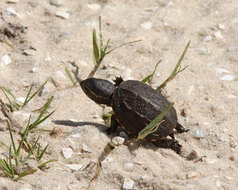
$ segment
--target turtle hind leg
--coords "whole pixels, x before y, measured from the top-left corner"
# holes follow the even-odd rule
[[[110,126],[106,131],[107,134],[109,135],[113,133],[117,130],[119,124],[118,123],[116,120],[115,115],[112,115],[111,118],[111,122]]]
[[[157,141],[156,141],[152,143],[161,148],[168,148],[173,150],[178,154],[182,153],[181,152],[181,150],[182,146],[178,143],[178,141],[174,139],[169,139],[165,138],[167,139],[161,139]]]
[[[178,133],[182,133],[187,132],[190,130],[185,128],[180,124],[178,122],[175,128],[177,132]]]

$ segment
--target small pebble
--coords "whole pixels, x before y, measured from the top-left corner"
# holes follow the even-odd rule
[[[67,32],[60,32],[59,37],[62,38],[68,36],[70,34]]]
[[[67,164],[64,166],[66,166],[72,170],[75,171],[79,170],[84,166],[81,164]]]
[[[226,50],[227,52],[231,52],[236,51],[238,50],[238,46],[229,46],[231,47],[227,47]]]
[[[216,160],[208,160],[207,163],[212,164],[216,163],[218,161]]]
[[[235,157],[233,155],[229,157],[229,160],[234,161],[235,161]]]
[[[190,161],[193,160],[197,159],[198,157],[198,155],[196,151],[194,150],[192,150],[189,155],[186,156],[186,159]]]
[[[71,157],[73,153],[73,150],[70,148],[62,148],[62,152],[63,156],[67,159]]]
[[[215,68],[216,72],[220,74],[225,73],[229,73],[231,72],[223,68],[216,68],[216,70]]]
[[[94,3],[92,4],[88,4],[88,8],[92,9],[93,10],[97,10],[101,9],[101,5],[99,4]]]
[[[1,59],[1,62],[5,65],[7,65],[11,63],[12,61],[9,55],[8,54],[4,55]]]
[[[17,17],[21,18],[21,15],[18,13],[17,13],[15,9],[11,7],[8,7],[6,10],[9,15],[17,16]]]
[[[29,49],[27,49],[23,51],[23,54],[27,56],[31,56],[35,55],[35,50]]]
[[[229,176],[224,176],[225,179],[229,180],[233,180],[235,179]]]
[[[85,144],[83,144],[82,147],[82,152],[91,153],[93,151]]]
[[[29,71],[32,73],[36,73],[38,69],[39,68],[34,67]]]
[[[130,162],[128,162],[123,165],[125,166],[123,166],[126,171],[132,171],[134,168],[134,164]]]
[[[56,16],[64,19],[68,19],[70,15],[68,12],[64,11],[58,11],[56,14]]]
[[[119,136],[116,136],[112,138],[112,142],[116,145],[122,145],[125,141],[125,139],[124,138]]]
[[[129,189],[127,190],[132,189],[133,189],[134,183],[134,181],[129,178],[125,178],[124,181],[123,185],[123,189],[127,189],[125,190]]]
[[[230,94],[227,96],[230,100],[231,99],[237,98],[238,97],[232,94]]]
[[[218,39],[222,40],[224,38],[221,33],[221,31],[216,31],[215,33],[214,31],[214,36]]]
[[[61,71],[56,71],[55,75],[56,73],[56,77],[57,76],[60,78],[65,79],[66,79],[66,78],[65,74]]]
[[[8,0],[7,3],[18,3],[20,1],[18,0]]]
[[[231,140],[229,144],[231,148],[236,148],[237,147],[237,143],[235,141]]]
[[[193,135],[194,138],[200,139],[205,137],[204,132],[203,133],[202,129],[197,129]]]
[[[151,29],[153,25],[152,22],[148,22],[150,21],[146,22],[145,22],[141,24],[140,23],[141,28],[142,28],[146,30],[147,30]]]
[[[225,75],[221,77],[220,80],[226,81],[230,81],[234,80],[235,76],[234,78],[234,75]]]
[[[81,136],[78,129],[73,129],[70,134],[71,137],[76,138],[80,138]]]
[[[216,182],[216,186],[219,187],[221,187],[221,183],[220,180],[217,180]]]
[[[154,12],[160,7],[156,6],[152,6],[154,7],[145,8],[144,11],[147,12]]]
[[[192,171],[190,173],[186,174],[186,179],[192,179],[198,177],[200,174],[198,172]]]
[[[63,0],[51,0],[50,3],[51,5],[60,6],[63,4]]]
[[[223,30],[225,29],[225,25],[223,24],[218,24],[218,29]]]
[[[229,142],[229,140],[227,136],[223,135],[221,135],[220,137],[219,135],[219,140],[223,142]]]
[[[212,40],[212,36],[210,35],[208,35],[204,37],[203,41],[211,41]]]
[[[48,54],[47,58],[46,56],[44,60],[47,62],[52,61],[52,59]]]

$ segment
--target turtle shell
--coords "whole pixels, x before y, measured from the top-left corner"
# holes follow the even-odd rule
[[[129,80],[121,83],[115,90],[113,94],[112,107],[114,111],[115,115],[117,121],[126,132],[132,137],[137,136],[140,131],[144,128],[164,110],[168,107],[170,103],[167,100],[160,92],[155,90],[148,85],[147,85],[142,82],[133,80]],[[176,127],[177,121],[177,115],[175,109],[172,107],[167,114],[163,119],[164,120],[160,125],[157,130],[157,131],[147,136],[147,138],[155,139],[159,139],[164,138],[173,133],[173,129]]]

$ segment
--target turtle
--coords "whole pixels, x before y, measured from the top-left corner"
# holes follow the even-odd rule
[[[104,79],[94,78],[88,78],[80,82],[80,86],[86,95],[97,104],[104,105],[112,107],[113,113],[111,117],[111,122],[110,126],[107,130],[108,134],[114,133],[119,126],[128,134],[129,138],[133,138],[137,137],[138,133],[143,129],[154,119],[170,105],[170,102],[162,95],[160,91],[154,89],[150,86],[141,81],[135,80],[128,80],[124,81],[121,77],[117,77],[114,81],[114,83]],[[172,107],[163,119],[163,122],[159,126],[156,131],[148,135],[144,140],[151,142],[159,147],[165,148],[169,148],[173,150],[180,155],[182,146],[175,139],[174,135],[175,131],[179,133],[187,132],[188,130],[178,123],[177,115],[176,111],[174,107]],[[170,136],[170,138],[166,137]]]

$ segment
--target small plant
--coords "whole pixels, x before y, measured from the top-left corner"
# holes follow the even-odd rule
[[[144,83],[148,82],[151,86],[151,83],[155,73],[158,66],[161,62],[161,60],[159,60],[156,64],[154,69],[152,73],[152,74],[149,75],[145,77],[142,81]]]
[[[168,82],[174,79],[177,75],[179,73],[185,70],[188,66],[187,66],[183,68],[181,68],[181,64],[184,57],[190,45],[191,41],[189,41],[186,46],[176,65],[174,69],[168,78],[158,87],[157,88],[156,90],[160,90],[166,86]]]
[[[12,129],[14,124],[11,124],[13,119],[9,114],[6,114],[6,110],[3,110],[7,107],[5,105],[1,100],[1,110],[4,114],[9,120],[7,120],[7,125],[9,133],[10,139],[10,145],[8,148],[8,157],[4,159],[0,159],[0,168],[6,175],[14,180],[18,180],[23,177],[27,175],[33,174],[37,169],[27,169],[27,163],[31,158],[38,161],[42,160],[43,157],[48,147],[48,144],[42,149],[39,143],[39,136],[35,141],[31,142],[29,140],[29,134],[35,129],[43,122],[55,112],[53,111],[47,114],[47,111],[53,99],[52,95],[44,105],[41,110],[37,118],[32,122],[31,119],[31,115],[29,118],[26,126],[23,130],[19,132],[20,138],[19,143],[15,143],[17,142]],[[31,95],[31,93],[33,86],[31,86],[26,96],[25,100],[23,104],[18,106],[18,109],[22,108],[29,103],[29,102],[35,95],[41,91],[46,83],[46,81],[40,88]],[[47,162],[39,164],[38,168],[42,168],[45,164],[51,162],[52,160],[47,161]],[[7,96],[11,109],[14,104],[11,102],[9,97]],[[28,153],[24,156],[22,153],[23,149]],[[4,95],[9,94],[13,97],[16,97],[9,93],[9,91]],[[4,87],[1,87],[2,90],[6,91]]]
[[[9,103],[7,106],[10,108],[10,111],[19,110],[24,108],[35,96],[41,92],[48,81],[44,82],[32,95],[31,93],[34,85],[32,83],[29,90],[27,94],[23,103],[23,104],[19,105],[21,104],[17,103],[16,97],[14,95],[11,91],[11,90],[5,87],[1,86],[0,87],[1,90],[5,96]]]

